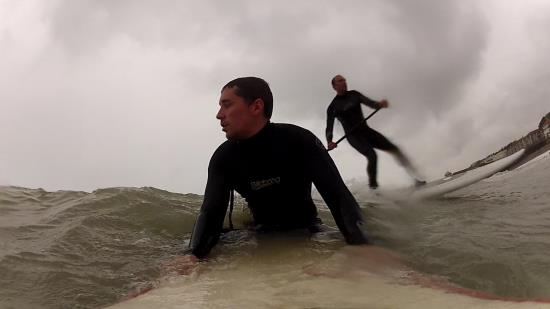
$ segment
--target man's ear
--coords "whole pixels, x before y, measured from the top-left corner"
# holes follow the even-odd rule
[[[258,98],[250,104],[251,111],[255,114],[262,114],[264,113],[265,105],[263,100],[259,98]]]

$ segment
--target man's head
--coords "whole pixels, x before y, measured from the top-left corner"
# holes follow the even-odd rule
[[[273,106],[273,96],[268,84],[263,79],[255,77],[243,77],[232,80],[222,88],[219,102],[220,108],[216,116],[220,121],[223,129],[228,139],[245,139],[251,137],[264,127],[271,117]]]
[[[331,81],[333,89],[338,93],[336,94],[344,94],[347,90],[347,86],[346,79],[341,75],[336,75]]]

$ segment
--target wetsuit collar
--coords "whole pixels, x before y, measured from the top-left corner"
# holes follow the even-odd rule
[[[268,128],[272,125],[269,119],[262,129],[260,129],[257,133],[250,137],[246,139],[236,141],[239,143],[251,143],[262,138],[262,136],[264,136],[268,130]]]
[[[337,93],[336,96],[337,97],[343,97],[347,95],[348,94],[349,90],[347,90],[342,94]]]

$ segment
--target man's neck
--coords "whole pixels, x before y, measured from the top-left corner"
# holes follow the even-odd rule
[[[269,122],[269,120],[267,119],[265,119],[255,125],[253,129],[250,130],[250,132],[247,137],[243,138],[245,139],[248,139],[255,136],[266,127]]]

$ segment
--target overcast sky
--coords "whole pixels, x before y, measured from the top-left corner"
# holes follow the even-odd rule
[[[212,153],[225,138],[215,117],[221,86],[235,77],[255,75],[266,79],[273,89],[275,102],[273,121],[294,123],[309,129],[324,141],[326,108],[334,96],[329,80],[336,74],[345,75],[349,86],[376,100],[387,98],[391,107],[378,113],[368,123],[402,147],[429,179],[441,177],[445,171],[461,169],[536,128],[542,116],[550,111],[550,34],[550,0],[481,0],[277,1],[220,1],[0,0],[0,184],[59,190],[86,190],[118,186],[151,186],[175,192],[203,194],[208,162]],[[331,154],[345,179],[365,181],[366,160],[344,142]],[[389,155],[380,152],[380,185],[406,184],[407,176]],[[341,126],[336,124],[335,139],[343,134]]]

